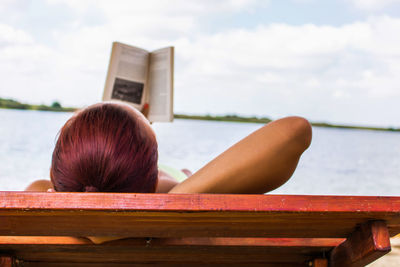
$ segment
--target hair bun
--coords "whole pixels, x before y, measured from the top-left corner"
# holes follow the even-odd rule
[[[98,192],[99,191],[96,187],[92,186],[86,186],[85,188],[85,192]]]

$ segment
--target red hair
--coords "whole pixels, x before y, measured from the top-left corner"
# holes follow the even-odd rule
[[[53,154],[50,175],[55,191],[72,192],[91,192],[95,191],[104,192],[155,192],[157,184],[158,174],[157,162],[158,156],[156,138],[146,128],[145,122],[136,117],[134,113],[122,105],[110,103],[104,103],[91,106],[81,111],[68,120],[61,130]]]

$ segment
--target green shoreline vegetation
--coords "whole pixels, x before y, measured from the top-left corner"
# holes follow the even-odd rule
[[[12,109],[33,110],[45,111],[66,112],[71,112],[77,110],[76,108],[66,107],[62,107],[60,103],[56,101],[53,102],[50,106],[42,104],[40,105],[34,105],[22,103],[12,99],[8,99],[0,98],[0,108],[7,109]]]
[[[266,117],[244,117],[236,115],[213,116],[209,115],[194,115],[174,114],[174,118],[181,119],[201,120],[214,121],[234,122],[253,123],[261,123],[265,124],[271,121],[271,119]],[[46,105],[34,105],[21,103],[17,101],[12,99],[8,99],[0,98],[0,108],[7,109],[37,110],[44,111],[67,112],[72,112],[77,110],[77,108],[69,107],[62,107],[60,103],[56,101],[51,104],[50,106]],[[369,127],[364,126],[344,125],[340,125],[332,124],[321,122],[311,122],[312,126],[329,128],[348,129],[368,130],[381,131],[394,131],[399,132],[400,128]]]
[[[256,117],[243,117],[235,115],[215,116],[205,115],[207,116],[192,115],[174,114],[174,118],[184,119],[203,120],[217,121],[234,122],[258,123],[262,123],[264,124],[273,121],[269,118],[265,117],[260,118]],[[332,124],[321,122],[311,122],[311,125],[317,127],[333,128],[346,129],[370,130],[379,131],[400,131],[400,128],[395,128],[373,127],[362,126],[348,125],[340,125]]]

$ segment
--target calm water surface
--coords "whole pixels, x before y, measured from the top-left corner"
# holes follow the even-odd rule
[[[303,156],[295,173],[290,181],[272,193],[299,194],[329,194],[352,195],[393,195],[400,196],[400,133],[320,128],[314,128],[312,146]],[[72,114],[36,111],[5,110],[0,108],[0,190],[23,190],[29,182],[38,179],[48,178],[52,151],[57,133],[61,127]],[[195,171],[233,144],[263,125],[259,124],[184,120],[175,120],[174,123],[159,123],[153,125],[158,137],[160,162],[179,168],[188,168]]]

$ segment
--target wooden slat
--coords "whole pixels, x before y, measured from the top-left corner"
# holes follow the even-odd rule
[[[312,259],[329,253],[331,249],[341,243],[344,239],[289,239],[267,238],[183,238],[153,239],[149,240],[144,238],[117,240],[99,245],[95,245],[85,238],[63,237],[10,237],[2,236],[0,240],[0,250],[5,249],[12,252],[24,266],[57,266],[58,262],[61,266],[83,266],[82,262],[94,262],[100,264],[105,262],[111,266],[123,266],[128,263],[134,266],[150,265],[154,264],[164,266],[190,266],[194,264],[198,266],[204,265],[233,264],[237,266],[260,266],[260,264],[267,264],[264,266],[307,266]]]
[[[57,214],[51,211],[47,217],[43,213],[39,214],[35,213],[30,216],[24,211],[24,217],[18,216],[8,216],[2,221],[3,225],[7,223],[15,229],[5,229],[5,234],[55,234],[60,233],[68,235],[81,235],[85,233],[88,235],[120,235],[145,236],[208,236],[253,236],[275,236],[277,232],[282,231],[279,235],[284,236],[334,236],[339,236],[336,229],[331,229],[330,225],[318,227],[319,233],[313,233],[313,229],[309,229],[310,224],[314,224],[316,220],[315,216],[310,217],[298,215],[295,220],[291,219],[294,217],[286,214],[267,214],[267,216],[243,216],[243,214],[225,214],[225,216],[220,216],[217,214],[206,214],[210,216],[190,214],[173,214],[169,216],[160,217],[145,213],[124,214],[122,217],[120,214],[101,214],[95,215],[78,213],[74,214],[69,213],[63,214]],[[341,233],[341,237],[352,230],[354,223],[354,218],[347,218],[346,214],[343,214],[342,219],[349,223],[338,222],[342,232],[344,227],[347,227],[345,234]],[[325,216],[326,223],[332,223],[336,219],[332,216]],[[292,223],[297,223],[297,230],[291,230]],[[373,214],[367,217],[378,218],[382,218]],[[52,228],[43,228],[43,225],[52,225]],[[361,222],[367,218],[359,218],[357,223]],[[299,228],[303,228],[304,232],[298,233]],[[127,225],[133,228],[132,230],[126,229]],[[248,223],[245,225],[239,225],[242,223]],[[26,225],[29,225],[29,229],[26,229]],[[82,222],[86,222],[83,227]],[[151,225],[146,224],[148,221]],[[190,225],[186,224],[190,221]],[[241,231],[235,234],[239,230]]]
[[[393,227],[393,217],[387,216],[377,213],[365,214],[361,216],[354,216],[344,213],[338,213],[332,214],[328,213],[302,214],[269,213],[259,214],[249,213],[245,214],[229,213],[170,213],[166,214],[139,212],[120,213],[100,212],[94,214],[84,211],[69,212],[35,211],[23,211],[18,214],[8,215],[4,212],[0,218],[0,235],[40,235],[71,236],[102,236],[135,237],[282,237],[307,238],[314,237],[335,238],[346,237],[354,230],[354,226],[370,219],[386,219],[392,223],[393,235],[398,233],[398,227]]]
[[[131,245],[119,243],[121,244],[84,245],[0,245],[0,250],[6,249],[12,252],[19,261],[28,262],[62,262],[81,263],[89,262],[96,263],[154,263],[174,263],[178,262],[212,264],[233,264],[242,263],[257,264],[264,263],[301,264],[305,266],[315,258],[321,257],[325,254],[328,254],[332,247],[293,247],[287,246],[283,247],[271,246],[220,246],[192,245],[188,246],[164,245],[163,246],[155,245],[148,246],[135,244]]]
[[[155,266],[160,267],[188,267],[186,266],[195,267],[205,267],[204,263],[184,262],[171,262],[167,263],[163,262],[149,263],[76,263],[72,264],[69,262],[24,262],[22,267],[129,267],[151,267]],[[207,263],[206,267],[230,267],[234,266],[241,267],[306,267],[310,266],[303,263],[297,264],[299,263],[244,263],[238,262],[233,265],[230,263],[222,264],[224,263]]]
[[[1,256],[0,254],[0,267],[13,267],[13,258],[9,256]]]
[[[191,266],[200,262],[213,265],[233,263],[237,266],[258,266],[262,263],[270,266],[308,266],[307,262],[317,256],[328,254],[331,249],[345,240],[341,239],[317,239],[305,238],[301,239],[281,238],[177,238],[157,239],[134,238],[112,241],[99,245],[95,245],[89,240],[85,238],[63,237],[0,236],[0,251],[4,249],[10,251],[24,262],[24,266],[54,266],[66,259],[72,261],[59,266],[82,266],[79,261],[91,259],[98,263],[106,261],[113,266],[122,266],[127,263],[142,266],[137,260],[150,264],[155,264],[163,266]],[[175,262],[169,262],[171,258],[165,258],[166,251]],[[186,257],[190,257],[191,261],[187,261]]]
[[[384,255],[391,251],[389,235],[385,221],[372,221],[374,222],[369,222],[362,225],[350,235],[348,239],[340,245],[335,248],[331,253],[330,266],[335,267],[345,266],[354,267],[359,267],[364,266]]]
[[[89,245],[94,243],[86,238],[71,237],[59,236],[0,236],[0,245],[52,245]]]
[[[151,194],[63,193],[0,192],[0,252],[11,253],[25,266],[92,266],[100,266],[104,264],[108,266],[150,266],[154,265],[169,266],[233,265],[242,266],[303,266],[322,264],[323,261],[314,260],[330,254],[333,247],[341,243],[344,237],[351,236],[331,253],[332,261],[339,267],[342,259],[348,257],[345,263],[362,264],[384,254],[387,249],[386,239],[400,232],[400,197],[307,196],[255,195],[225,195],[189,194],[185,195]],[[95,245],[85,239],[70,236],[105,236],[136,237]],[[381,223],[355,231],[356,226],[371,220],[385,220],[389,229],[384,233]],[[357,244],[366,240],[370,246],[366,248]],[[336,239],[313,239],[309,237],[324,237]],[[349,254],[349,247],[359,255]]]
[[[280,247],[325,247],[323,248],[335,247],[345,241],[345,239],[311,238],[155,238],[151,239],[143,238],[129,238],[127,239],[120,239],[107,242],[105,245],[149,246],[150,245],[154,247],[171,246],[237,246]],[[84,238],[57,236],[0,236],[0,245],[77,245],[94,245],[89,239]]]
[[[400,232],[400,197],[367,197],[331,196],[230,195],[192,194],[173,195],[169,194],[127,194],[93,193],[43,193],[21,192],[0,192],[0,235],[9,235],[100,236],[161,237],[271,237],[308,238],[312,237],[345,238],[353,231],[355,226],[369,220],[386,220],[391,237]]]
[[[242,246],[275,247],[318,247],[324,250],[330,247],[335,247],[345,241],[345,239],[329,238],[177,238],[157,239],[151,239],[151,245],[154,246],[187,246],[191,245],[200,246]]]
[[[349,196],[326,196],[304,195],[263,195],[225,194],[139,194],[117,193],[44,193],[34,192],[0,191],[0,210],[29,210],[33,209],[44,210],[48,209],[57,210],[75,210],[79,209],[113,211],[168,211],[237,211],[268,212],[273,211],[286,212],[321,212],[325,211],[336,212],[381,212],[396,213],[400,212],[400,197]]]
[[[319,258],[320,259],[314,259],[312,265],[312,267],[328,267],[328,261],[327,259],[323,259]]]

